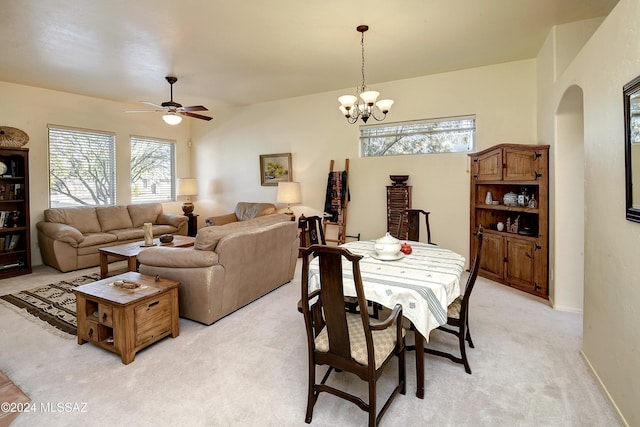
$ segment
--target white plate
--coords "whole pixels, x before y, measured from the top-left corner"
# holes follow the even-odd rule
[[[394,255],[388,256],[381,256],[377,254],[371,254],[372,258],[377,259],[383,261],[393,261],[398,260],[404,257],[406,255],[402,252],[399,252]]]

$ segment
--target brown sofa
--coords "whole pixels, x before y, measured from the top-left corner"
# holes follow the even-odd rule
[[[206,218],[205,221],[206,226],[216,226],[223,225],[234,222],[243,221],[266,215],[275,214],[276,212],[276,205],[269,203],[245,202],[238,202],[233,213],[218,216],[214,216]]]
[[[280,286],[292,280],[295,271],[299,242],[296,224],[285,214],[273,214],[219,226],[204,227],[198,231],[194,247],[186,248],[155,247],[143,250],[138,256],[141,273],[180,281],[179,294],[179,306],[180,316],[209,325]]]
[[[38,241],[43,262],[63,272],[95,266],[99,265],[99,248],[121,244],[144,239],[143,223],[153,223],[153,235],[158,236],[165,233],[187,235],[187,217],[163,212],[162,204],[158,203],[147,203],[130,205],[87,207],[53,208],[44,210],[44,221],[37,222]]]

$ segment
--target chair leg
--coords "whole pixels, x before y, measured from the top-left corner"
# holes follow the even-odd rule
[[[466,350],[465,337],[467,332],[464,324],[460,326],[460,330],[458,334],[460,349],[461,357],[466,373],[471,374],[471,370],[468,362],[466,354]]]
[[[405,354],[406,350],[403,342],[403,348],[399,355],[399,381],[401,381],[402,385],[400,392],[401,394],[405,395],[406,393],[406,363]]]
[[[368,404],[369,418],[369,424],[368,422],[369,427],[376,427],[377,425],[376,397],[376,378],[369,378],[369,400]]]
[[[305,421],[308,424],[310,424],[312,420],[312,415],[314,406],[317,399],[317,395],[315,393],[315,364],[311,363],[309,367],[308,392],[308,398],[306,414]]]
[[[465,321],[466,335],[465,337],[468,342],[470,347],[473,348],[475,348],[473,342],[471,338],[470,332],[468,318],[469,320],[468,309],[467,312],[465,314]]]

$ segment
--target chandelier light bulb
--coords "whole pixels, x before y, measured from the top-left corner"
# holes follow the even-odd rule
[[[377,102],[376,105],[384,114],[387,114],[394,102],[393,100],[389,99],[385,99]]]

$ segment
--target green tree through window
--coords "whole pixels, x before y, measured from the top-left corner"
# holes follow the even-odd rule
[[[360,127],[360,139],[363,157],[454,152],[468,152],[473,149],[475,136],[475,116],[466,116],[462,117],[455,117],[406,122],[390,123],[382,125],[364,125]]]

